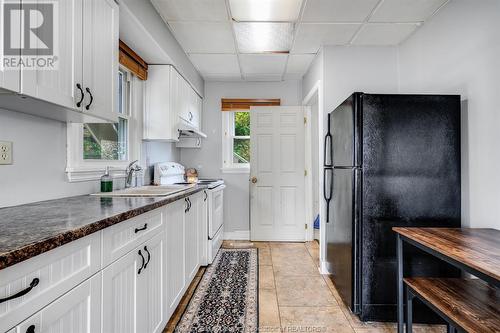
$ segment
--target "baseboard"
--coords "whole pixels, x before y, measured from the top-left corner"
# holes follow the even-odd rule
[[[320,273],[323,274],[330,274],[329,267],[329,266],[328,262],[324,261],[321,261],[320,264]]]
[[[232,232],[224,232],[224,237],[223,235],[224,240],[250,240],[250,231],[234,231]]]

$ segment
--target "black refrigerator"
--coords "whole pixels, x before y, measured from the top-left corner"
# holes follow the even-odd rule
[[[461,227],[460,124],[460,95],[396,95],[355,93],[328,115],[328,125],[324,150],[324,194],[327,210],[325,225],[326,235],[326,262],[333,281],[345,303],[364,321],[396,321],[397,287],[396,237],[391,228],[396,226]],[[405,247],[405,274],[416,276],[457,277],[459,271],[413,248]],[[415,305],[415,321],[431,323],[439,320],[421,304]]]

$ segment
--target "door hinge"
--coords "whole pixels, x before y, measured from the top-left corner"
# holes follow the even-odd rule
[[[304,170],[304,176],[307,176],[308,172],[307,174],[307,170]]]
[[[307,230],[308,229],[308,225],[306,223],[305,225],[305,229]]]
[[[304,124],[307,124],[307,117],[304,117]]]

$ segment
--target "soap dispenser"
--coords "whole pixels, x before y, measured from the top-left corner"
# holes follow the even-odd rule
[[[104,175],[101,178],[101,192],[112,192],[113,190],[113,182],[112,178],[109,173],[109,166],[106,166]]]

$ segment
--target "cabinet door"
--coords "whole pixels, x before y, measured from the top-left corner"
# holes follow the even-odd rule
[[[99,273],[84,282],[22,323],[17,328],[17,332],[29,332],[58,333],[62,332],[83,333],[89,333],[100,332],[101,328],[101,273]]]
[[[83,84],[85,91],[85,99],[83,105],[83,111],[116,122],[117,118],[116,112],[118,95],[117,89],[118,79],[118,54],[119,32],[119,18],[118,20],[119,9],[114,0],[85,0],[83,3]]]
[[[197,193],[196,195],[190,196],[189,199],[191,203],[187,212],[185,216],[185,256],[186,284],[189,284],[195,275],[199,267],[199,256],[198,215],[199,199],[200,197]]]
[[[182,297],[185,285],[185,279],[184,260],[185,256],[184,249],[184,211],[187,206],[184,200],[179,200],[166,206],[166,242],[165,247],[169,250],[166,250],[166,266],[167,296],[167,312],[169,317],[173,313]]]
[[[55,67],[50,70],[46,68],[32,69],[26,68],[22,70],[21,93],[65,107],[78,110],[77,103],[82,97],[80,91],[76,86],[77,83],[81,83],[82,75],[82,16],[83,0],[56,0],[58,10],[54,12],[55,25],[57,41],[54,41],[54,56],[58,57],[54,64]],[[43,49],[42,40],[31,36],[30,43],[35,43],[37,48]],[[41,16],[32,16],[32,19],[40,21],[35,26],[41,25],[44,18]],[[43,0],[38,0],[39,3],[47,3]],[[31,5],[31,0],[27,5]],[[30,23],[35,25],[35,21]]]
[[[198,215],[198,234],[199,242],[198,240],[199,248],[199,259],[200,265],[204,266],[208,265],[208,193],[206,189],[202,193],[202,197],[200,200]]]
[[[103,332],[110,333],[114,332],[118,333],[139,332],[137,322],[137,311],[141,308],[138,304],[138,287],[143,281],[144,275],[142,271],[139,274],[139,269],[142,265],[142,258],[138,253],[137,247],[126,255],[103,270],[102,275],[102,282],[103,292],[102,296],[103,312]]]
[[[180,104],[178,116],[183,120],[188,123],[189,123],[190,102],[191,94],[190,96],[191,88],[188,83],[183,79],[185,78],[180,77],[179,81],[180,93]]]
[[[146,258],[146,263],[139,281],[137,309],[138,309],[138,332],[146,332],[151,333],[162,332],[166,324],[167,314],[165,310],[166,294],[164,291],[165,267],[164,256],[165,238],[164,231],[140,246],[139,247]]]
[[[174,141],[178,141],[178,131],[179,113],[179,109],[181,105],[180,90],[181,92],[180,82],[181,78],[177,71],[171,65],[170,72],[170,101],[169,118],[169,122],[168,127],[170,131],[170,138]]]

